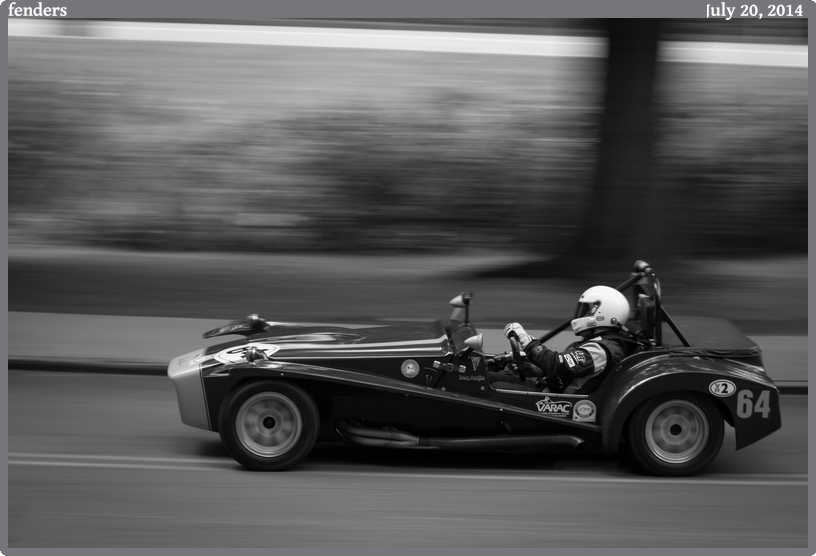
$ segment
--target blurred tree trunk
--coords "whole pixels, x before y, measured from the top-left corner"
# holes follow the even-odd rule
[[[556,266],[570,276],[628,270],[637,258],[647,260],[658,252],[660,222],[656,222],[655,202],[660,191],[653,183],[653,150],[655,137],[653,108],[657,67],[657,56],[660,21],[647,19],[615,19],[603,21],[608,33],[609,49],[607,61],[605,104],[601,121],[599,154],[594,182],[583,216],[582,226],[574,241],[558,258]]]

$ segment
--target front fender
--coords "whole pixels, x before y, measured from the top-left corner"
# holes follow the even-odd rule
[[[762,368],[735,360],[702,356],[681,355],[669,353],[648,359],[619,374],[607,393],[599,418],[603,428],[602,448],[604,452],[612,453],[616,452],[624,426],[632,412],[643,402],[657,395],[673,392],[696,392],[712,397],[718,404],[725,420],[735,428],[736,449],[740,449],[770,434],[781,427],[781,419],[778,389]]]

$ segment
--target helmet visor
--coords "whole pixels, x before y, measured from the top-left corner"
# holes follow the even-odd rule
[[[600,302],[596,302],[592,303],[585,303],[579,302],[576,309],[575,318],[580,318],[593,315],[596,311],[600,304]]]

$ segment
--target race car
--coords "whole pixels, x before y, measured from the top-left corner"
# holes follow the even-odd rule
[[[621,329],[638,345],[634,353],[572,393],[552,393],[528,378],[533,368],[513,338],[506,354],[484,354],[483,339],[468,317],[473,295],[467,291],[450,300],[455,309],[449,318],[421,324],[367,327],[313,326],[268,321],[254,314],[205,333],[204,338],[238,334],[240,339],[201,349],[171,360],[167,372],[175,387],[183,424],[219,433],[227,452],[249,470],[286,471],[305,459],[318,441],[338,441],[353,445],[399,449],[548,452],[569,451],[615,454],[627,448],[645,471],[664,476],[684,476],[700,472],[717,456],[723,442],[725,421],[735,429],[736,450],[752,444],[781,427],[779,391],[764,370],[759,347],[729,322],[718,318],[671,318],[661,302],[661,284],[651,265],[638,260],[628,279],[616,288],[630,299],[631,317]],[[488,372],[500,367],[519,375],[518,387],[492,381]],[[571,318],[539,338],[544,343],[569,326]]]

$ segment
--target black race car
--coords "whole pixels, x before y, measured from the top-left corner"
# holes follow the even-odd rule
[[[632,313],[623,330],[637,346],[634,353],[572,393],[548,393],[531,380],[509,388],[506,382],[491,382],[489,370],[510,369],[525,379],[535,371],[512,339],[510,354],[484,354],[481,336],[469,319],[470,293],[462,293],[450,302],[455,308],[451,317],[424,324],[356,328],[333,326],[305,326],[267,321],[255,315],[205,333],[204,338],[233,334],[243,338],[183,355],[169,363],[168,374],[175,386],[183,423],[219,433],[228,452],[245,467],[255,470],[286,470],[306,458],[317,441],[333,440],[355,445],[402,449],[534,451],[579,451],[612,454],[625,445],[645,469],[658,475],[679,476],[700,472],[714,459],[722,445],[725,421],[735,428],[736,449],[746,447],[781,427],[778,389],[763,369],[760,348],[726,320],[702,318],[672,319],[661,304],[660,281],[648,264],[639,260],[629,279],[616,288],[629,296]],[[541,338],[544,343],[569,326],[570,319]]]

